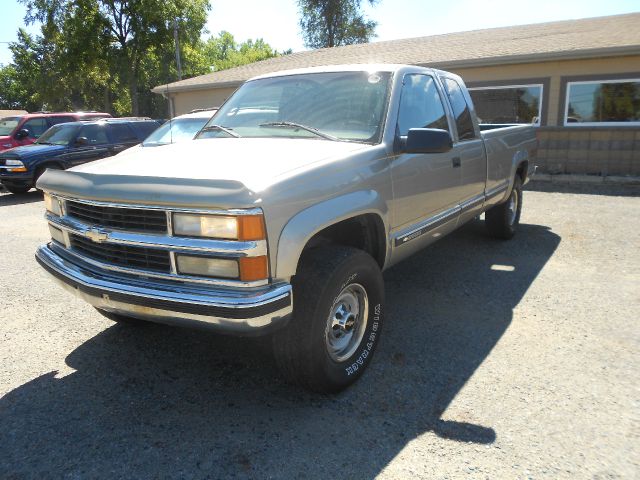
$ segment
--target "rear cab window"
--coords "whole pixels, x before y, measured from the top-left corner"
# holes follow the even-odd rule
[[[453,112],[458,133],[458,141],[472,140],[476,138],[476,134],[473,123],[469,106],[464,96],[463,89],[456,80],[446,77],[442,77],[443,84],[448,95]]]

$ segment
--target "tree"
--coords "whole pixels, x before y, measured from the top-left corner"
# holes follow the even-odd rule
[[[361,0],[298,0],[299,11],[301,16],[300,25],[306,46],[310,48],[321,48],[362,43],[366,43],[375,36],[376,21],[367,20],[360,10]],[[367,0],[371,5],[375,5],[379,0]]]
[[[226,69],[274,57],[281,55],[261,38],[255,40],[249,39],[247,41],[237,44],[232,34],[226,31],[221,31],[217,37],[211,36],[204,44],[202,51],[207,65],[217,71]]]
[[[208,0],[19,0],[28,7],[27,20],[43,22],[43,39],[67,51],[57,57],[57,63],[64,80],[74,71],[84,75],[85,83],[83,91],[90,87],[85,82],[97,82],[105,103],[109,103],[110,91],[115,88],[118,94],[116,106],[117,113],[139,114],[141,101],[147,107],[153,103],[149,89],[156,84],[166,82],[170,77],[175,78],[171,60],[174,50],[173,31],[177,24],[181,45],[197,44],[205,25],[209,4]],[[198,66],[198,74],[203,66]],[[82,82],[82,78],[74,78]]]

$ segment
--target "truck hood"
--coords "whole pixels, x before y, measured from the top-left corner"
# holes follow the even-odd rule
[[[58,154],[67,149],[65,146],[55,145],[39,145],[34,144],[30,145],[20,146],[2,152],[2,157],[29,161],[29,160],[34,158],[43,159],[58,155]]]
[[[253,192],[261,191],[278,181],[315,164],[338,160],[355,151],[372,147],[364,144],[311,139],[271,138],[214,138],[195,140],[153,148],[132,149],[115,156],[73,168],[71,171],[86,174],[165,178],[180,178],[194,180],[234,181],[240,183]]]

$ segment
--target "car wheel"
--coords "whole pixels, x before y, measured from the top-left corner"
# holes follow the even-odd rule
[[[485,213],[485,222],[489,232],[493,237],[504,239],[511,239],[514,235],[519,224],[522,206],[522,182],[519,176],[515,176],[514,183],[510,196],[507,201],[493,207]]]
[[[337,246],[314,249],[304,254],[297,273],[292,282],[294,303],[293,318],[287,326],[273,335],[272,342],[275,359],[284,376],[291,382],[320,393],[331,393],[340,391],[352,384],[360,377],[371,361],[380,337],[383,320],[384,285],[380,269],[374,258],[362,251],[354,248]]]
[[[30,189],[32,187],[26,186],[11,186],[3,185],[5,189],[11,193],[16,194],[23,194],[27,193]]]

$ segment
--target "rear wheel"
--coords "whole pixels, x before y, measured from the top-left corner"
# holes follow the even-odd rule
[[[489,232],[493,237],[504,239],[509,239],[513,237],[519,224],[522,206],[522,182],[519,176],[515,176],[514,183],[510,196],[507,201],[501,204],[494,206],[485,213],[485,222]]]
[[[384,296],[383,280],[379,266],[371,256],[359,249],[337,246],[314,249],[304,255],[293,283],[294,312],[291,322],[282,330],[275,333],[272,339],[275,358],[280,370],[289,381],[314,391],[328,393],[340,391],[355,382],[362,374],[370,362],[380,337]]]

